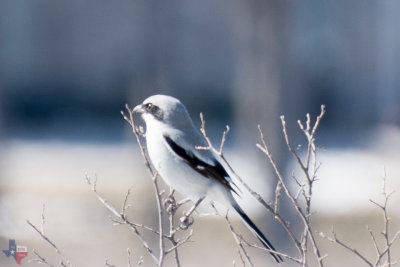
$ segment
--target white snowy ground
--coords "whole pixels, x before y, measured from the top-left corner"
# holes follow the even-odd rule
[[[77,266],[103,266],[106,259],[117,266],[126,266],[126,246],[135,249],[134,255],[137,259],[146,252],[141,251],[141,246],[132,235],[121,227],[112,226],[108,212],[98,201],[90,190],[84,178],[86,172],[93,177],[98,174],[98,191],[118,207],[122,202],[126,191],[132,185],[132,213],[141,223],[155,225],[154,199],[148,174],[144,170],[141,157],[134,144],[126,143],[104,144],[71,143],[56,141],[38,141],[8,140],[1,143],[0,160],[0,249],[6,249],[9,239],[17,239],[17,245],[27,245],[31,256],[33,247],[57,264],[55,252],[25,223],[27,219],[40,226],[42,204],[46,205],[46,228],[48,233]],[[351,215],[368,216],[377,209],[367,200],[372,199],[379,201],[384,166],[386,170],[388,190],[400,191],[400,128],[381,128],[374,132],[364,145],[356,148],[349,147],[340,149],[328,147],[319,152],[319,159],[322,163],[319,173],[320,180],[315,184],[313,206],[320,216],[339,219]],[[234,243],[222,219],[203,217],[198,219],[193,243],[182,249],[187,252],[182,261],[191,262],[188,266],[232,266],[232,258],[239,262]],[[236,158],[234,151],[227,151],[232,164],[243,177],[257,177],[257,173],[252,166],[251,159],[247,163],[241,158]],[[393,195],[390,208],[393,218],[399,218],[400,212],[398,205],[400,198],[400,192]],[[212,245],[195,253],[189,247],[207,241],[211,237]],[[9,266],[9,259],[0,254],[0,266]],[[254,180],[249,183],[256,188],[266,187],[262,182]],[[231,250],[224,249],[226,245],[232,246]],[[289,173],[293,166],[288,166]],[[274,182],[273,177],[267,182]],[[271,260],[268,256],[264,260]],[[207,226],[204,230],[201,225]]]
[[[373,206],[369,200],[370,199],[378,201],[382,200],[382,178],[386,175],[387,192],[390,192],[394,190],[399,192],[393,194],[390,202],[394,212],[400,215],[400,210],[396,203],[400,203],[400,129],[392,127],[378,129],[365,140],[365,145],[361,147],[355,148],[336,149],[328,148],[319,152],[319,160],[322,164],[318,174],[319,180],[315,185],[314,198],[314,207],[319,213],[334,214],[343,214],[356,211],[359,212],[370,210]]]

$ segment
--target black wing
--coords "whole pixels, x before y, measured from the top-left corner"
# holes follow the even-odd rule
[[[229,189],[237,194],[237,193],[232,187],[233,183],[229,181],[230,179],[229,175],[220,163],[216,160],[213,161],[213,165],[207,163],[197,157],[196,155],[180,146],[175,142],[167,135],[164,135],[166,142],[175,154],[180,157],[183,161],[195,170],[195,171],[208,178],[215,179]]]
[[[197,172],[205,177],[218,180],[223,185],[237,194],[237,192],[231,186],[235,184],[229,180],[231,179],[228,174],[221,164],[216,160],[214,160],[212,165],[205,162],[189,151],[180,146],[175,142],[167,135],[164,135],[166,142],[174,153]],[[242,218],[251,230],[255,233],[258,238],[264,245],[267,248],[275,251],[275,249],[269,241],[257,227],[237,204],[232,204],[234,208]],[[270,253],[272,256],[278,263],[283,261],[282,257],[274,253]],[[236,189],[238,187],[235,185]]]

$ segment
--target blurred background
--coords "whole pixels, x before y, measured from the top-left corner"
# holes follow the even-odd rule
[[[121,204],[128,188],[132,185],[131,214],[138,222],[156,226],[156,209],[150,181],[131,131],[120,114],[126,102],[131,106],[141,103],[148,96],[160,93],[177,97],[186,105],[196,124],[200,126],[198,113],[204,112],[211,139],[219,146],[221,134],[227,124],[232,128],[226,144],[226,156],[240,175],[269,200],[276,182],[265,158],[255,146],[259,139],[257,124],[261,125],[280,168],[289,175],[296,167],[284,144],[279,116],[285,114],[293,144],[305,143],[296,121],[309,112],[313,119],[319,113],[321,104],[326,104],[327,113],[317,135],[317,144],[321,147],[319,159],[322,163],[314,193],[315,230],[328,232],[333,224],[338,234],[360,251],[373,258],[374,249],[365,228],[367,224],[378,233],[382,227],[381,213],[367,199],[381,200],[381,183],[385,165],[389,190],[399,190],[400,186],[400,49],[400,2],[394,0],[380,1],[288,1],[237,0],[203,1],[72,1],[56,2],[48,0],[30,1],[2,0],[0,6],[0,249],[7,249],[9,239],[16,239],[17,245],[27,245],[31,256],[33,247],[56,265],[55,253],[26,223],[27,218],[39,226],[43,204],[46,204],[46,231],[77,266],[104,266],[105,258],[117,266],[126,265],[126,248],[131,247],[135,261],[145,254],[145,266],[153,265],[134,236],[122,226],[113,226],[106,209],[98,202],[85,181],[85,172],[93,177],[97,174],[99,191],[117,207]],[[222,218],[197,218],[192,242],[182,248],[182,265],[187,266],[232,266],[232,260],[239,261],[234,242]],[[244,204],[260,226],[279,248],[287,252],[292,251],[286,237],[270,216],[250,198],[245,198]],[[328,266],[354,266],[362,263],[356,257],[319,238]],[[400,210],[395,204],[400,198],[396,193],[389,203],[394,230],[399,228]],[[251,250],[257,267],[272,261],[268,256]],[[15,262],[1,254],[1,266],[16,266]],[[290,210],[285,210],[287,218],[295,218]],[[246,229],[241,229],[245,236],[252,238]]]

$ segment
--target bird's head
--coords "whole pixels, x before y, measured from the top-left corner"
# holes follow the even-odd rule
[[[173,97],[165,95],[153,95],[144,100],[143,103],[135,107],[133,111],[141,114],[148,127],[150,123],[160,123],[165,124],[179,128],[179,127],[192,126],[192,122],[185,106],[177,99]]]

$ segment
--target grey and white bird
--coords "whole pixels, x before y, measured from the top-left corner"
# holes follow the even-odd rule
[[[212,201],[218,202],[227,208],[232,207],[240,216],[249,228],[263,244],[268,249],[275,251],[273,246],[264,235],[240,207],[234,198],[232,194],[238,194],[236,186],[222,165],[212,151],[195,149],[199,146],[207,147],[207,143],[204,137],[194,125],[186,108],[179,100],[173,97],[164,95],[153,95],[134,108],[134,112],[141,113],[143,119],[146,125],[146,141],[149,157],[154,167],[158,173],[167,184],[182,194],[187,196],[198,203],[207,198]],[[283,261],[282,257],[274,253],[270,253],[278,263]]]

